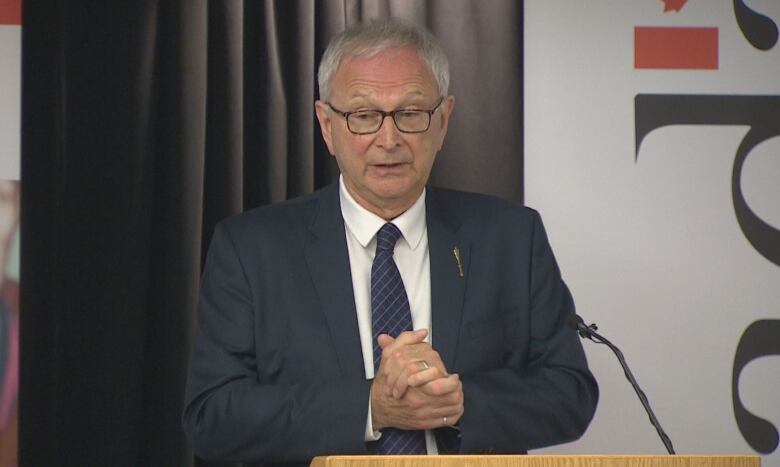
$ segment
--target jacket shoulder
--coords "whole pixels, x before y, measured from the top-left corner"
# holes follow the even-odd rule
[[[534,223],[539,216],[538,212],[532,208],[491,195],[448,189],[430,187],[428,196],[432,197],[431,202],[436,204],[464,220],[470,220],[480,222],[494,222],[509,221],[525,223]]]
[[[322,207],[322,202],[332,195],[328,187],[293,199],[251,209],[224,219],[218,223],[217,229],[224,229],[235,239],[247,237],[274,236],[287,237],[296,233],[307,231],[310,224]]]

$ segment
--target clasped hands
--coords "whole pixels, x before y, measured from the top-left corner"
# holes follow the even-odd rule
[[[403,332],[395,339],[386,334],[379,335],[378,342],[382,350],[381,361],[371,387],[372,424],[375,430],[391,427],[407,430],[431,429],[456,424],[464,413],[462,384],[458,375],[448,373],[438,353],[425,340],[428,334],[427,329]]]

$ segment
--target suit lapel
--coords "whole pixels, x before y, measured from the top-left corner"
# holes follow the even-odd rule
[[[342,215],[340,209],[338,183],[333,183],[323,191],[319,207],[309,228],[315,238],[306,248],[304,254],[332,336],[343,374],[347,376],[365,376],[352,284],[349,258]]]
[[[426,197],[426,210],[430,260],[433,346],[439,353],[447,368],[453,368],[460,329],[465,288],[468,277],[468,271],[470,247],[469,241],[459,235],[460,219],[451,212],[437,198],[441,194],[434,189],[429,188]],[[460,269],[453,251],[458,247],[460,258]],[[462,269],[463,277],[459,276]]]

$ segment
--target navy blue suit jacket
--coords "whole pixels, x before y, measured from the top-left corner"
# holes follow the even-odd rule
[[[250,211],[219,223],[215,231],[202,280],[196,334],[187,388],[183,421],[196,453],[204,458],[307,465],[313,456],[371,452],[364,438],[371,381],[365,379],[345,233],[339,202],[337,182],[308,196]],[[488,196],[428,187],[426,205],[430,260],[433,344],[449,371],[461,375],[465,412],[460,421],[460,451],[464,453],[513,453],[576,439],[584,432],[595,410],[599,390],[589,370],[576,332],[566,322],[573,310],[571,298],[559,272],[538,213]],[[463,274],[461,278],[452,248],[460,249]]]

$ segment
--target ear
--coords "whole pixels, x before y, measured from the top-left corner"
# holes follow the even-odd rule
[[[315,103],[315,110],[323,138],[328,148],[329,152],[332,156],[335,156],[334,147],[332,137],[332,120],[328,111],[328,105],[324,102],[318,99]]]
[[[448,128],[449,118],[454,109],[455,101],[454,96],[449,96],[441,103],[440,118],[440,122],[441,126],[440,133],[439,137],[440,137],[437,150],[441,150],[447,133]]]

